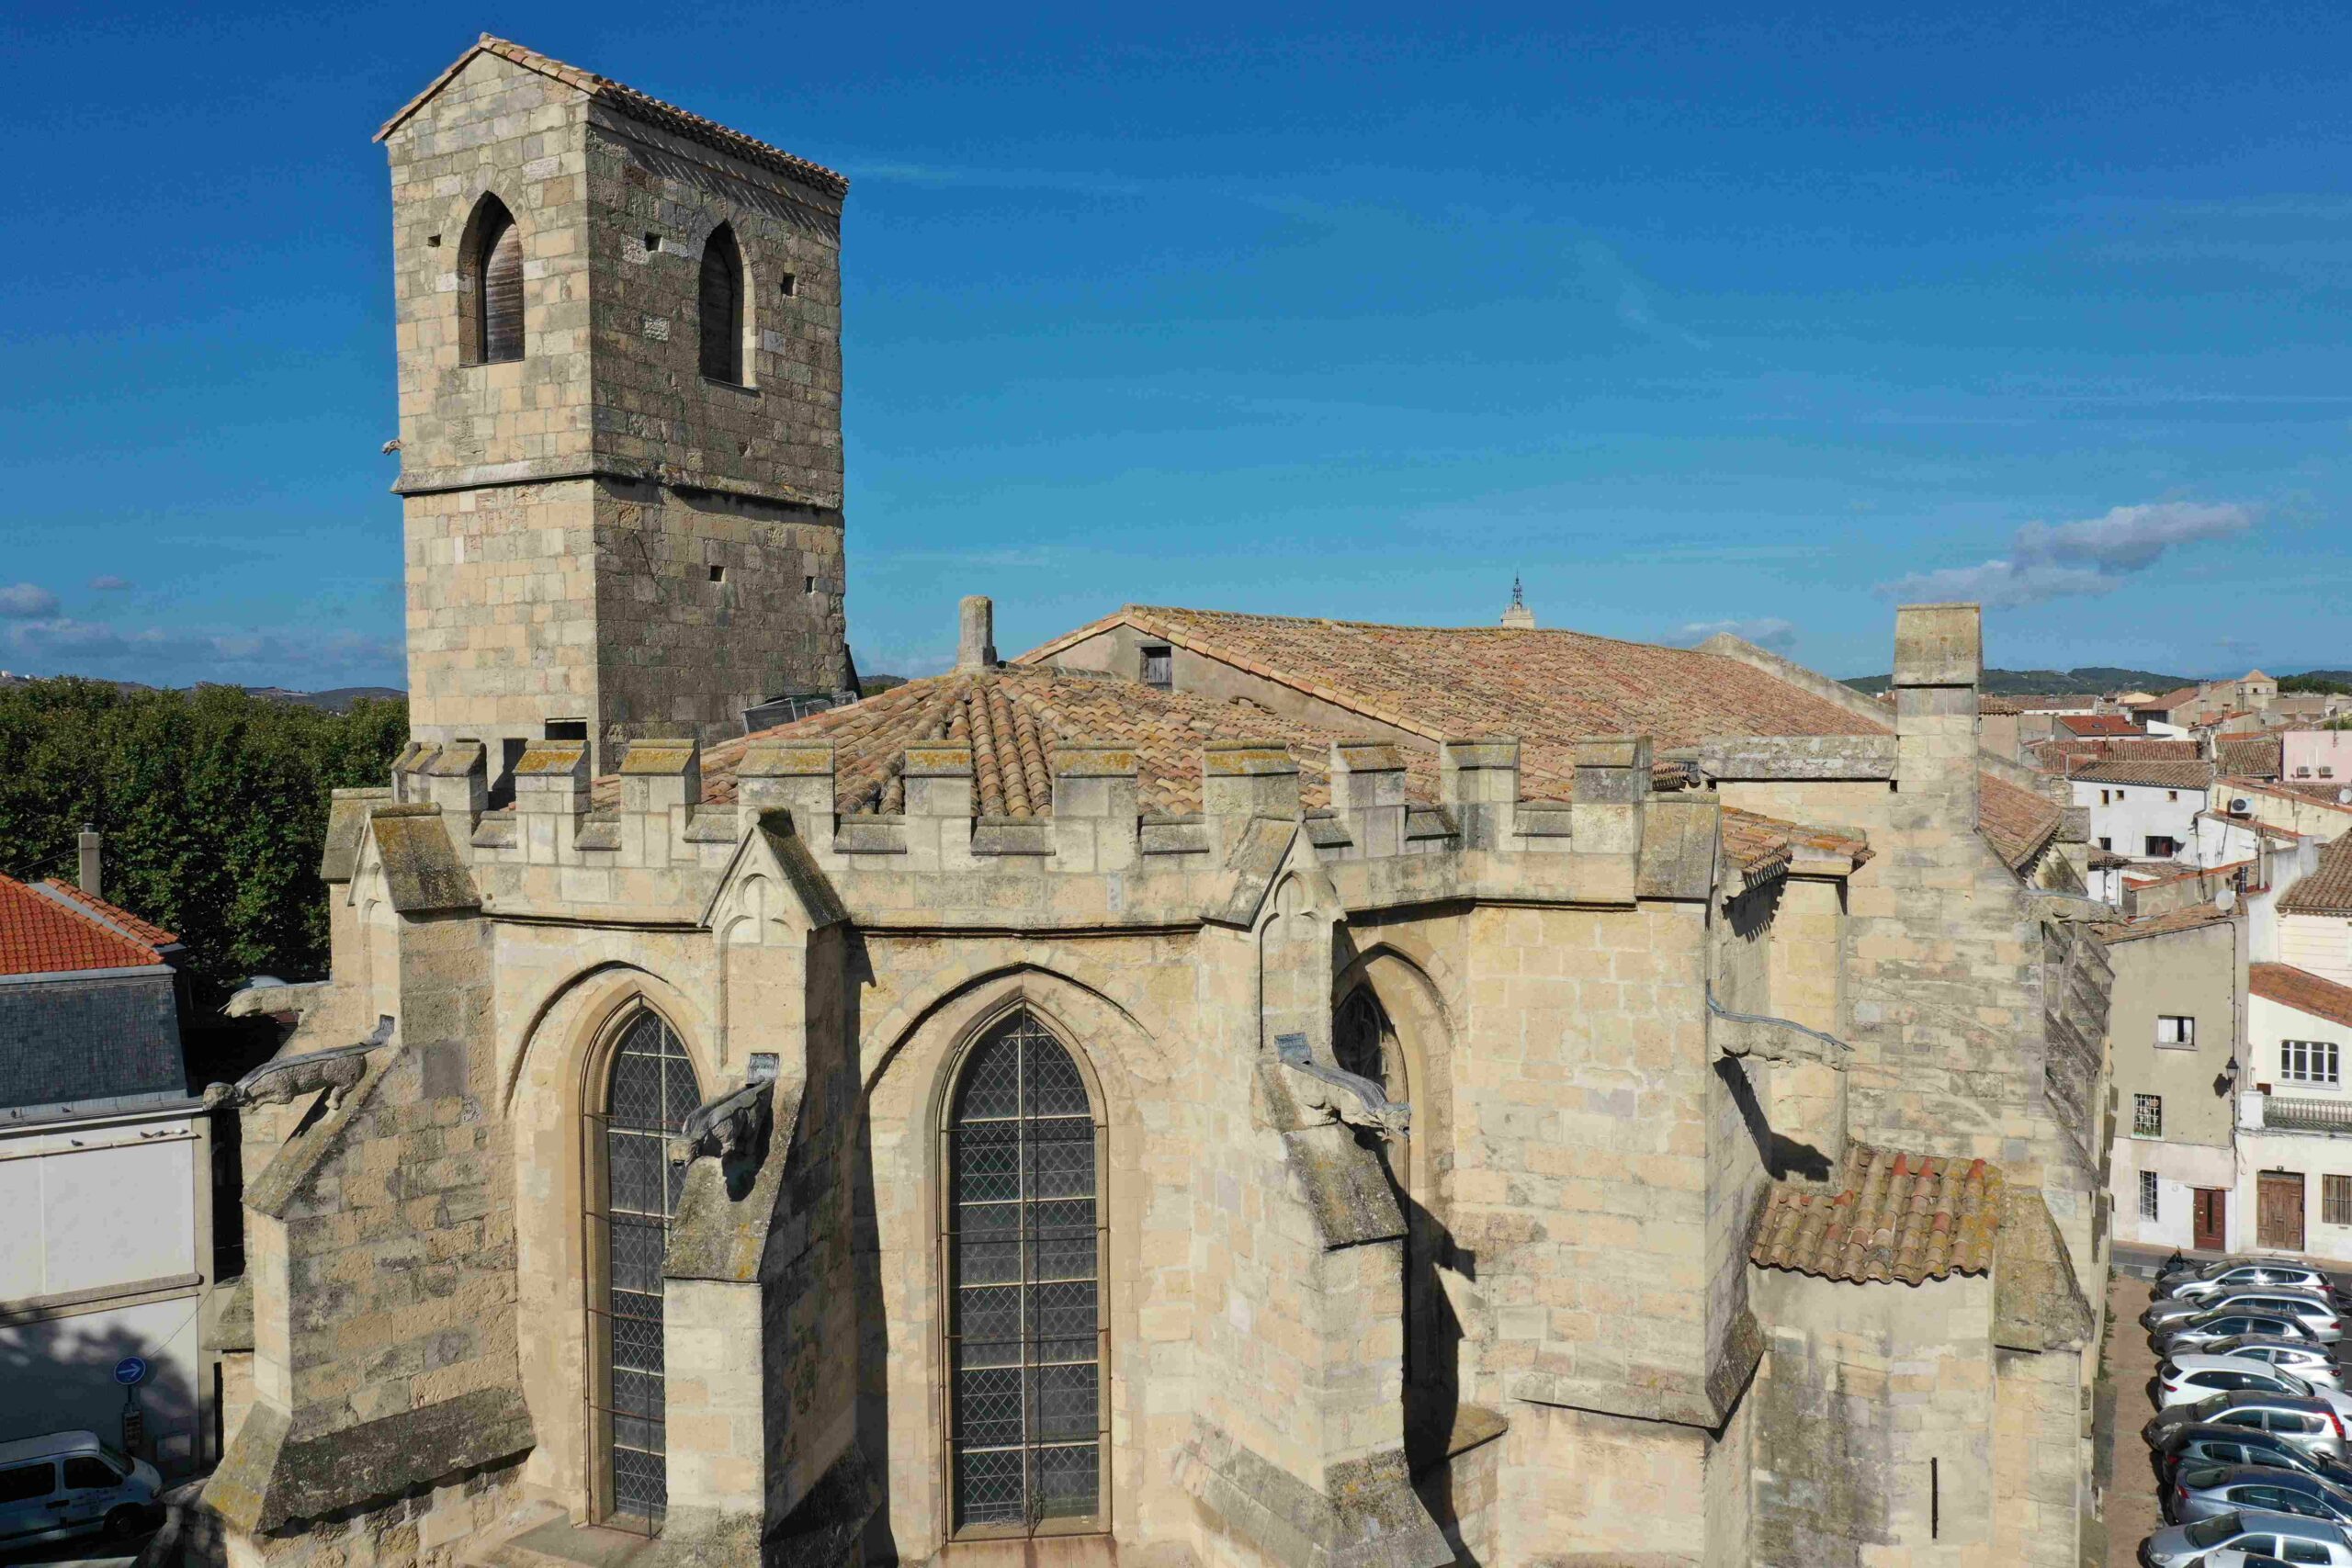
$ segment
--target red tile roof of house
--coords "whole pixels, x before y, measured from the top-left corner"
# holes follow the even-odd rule
[[[2135,757],[2111,757],[2075,766],[2069,775],[2075,782],[2199,790],[2210,788],[2215,776],[2212,763],[2200,760],[2143,759]]]
[[[2321,851],[2318,868],[2300,880],[2278,900],[2278,908],[2281,914],[2333,916],[2352,916],[2352,831],[2331,841]]]
[[[2282,741],[2276,735],[2248,739],[2221,739],[2216,741],[2216,761],[2222,771],[2231,774],[2257,778],[2276,779],[2281,772]]]
[[[1022,655],[1017,663],[1040,666],[1071,645],[1123,623],[1273,682],[1430,739],[1512,732],[1537,753],[1602,734],[1647,734],[1659,749],[1678,748],[1721,737],[1883,734],[1893,728],[1888,716],[1847,706],[1724,654],[1629,642],[1561,630],[1504,627],[1435,628],[1131,604]]]
[[[1756,1265],[1851,1282],[1899,1281],[1913,1285],[1955,1274],[1982,1275],[1990,1272],[1998,1229],[2003,1175],[1987,1162],[1922,1156],[1855,1145],[1849,1151],[1836,1190],[1780,1182],[1770,1191],[1750,1258]]]
[[[2056,715],[2056,722],[2075,735],[2080,737],[2121,737],[2145,734],[2144,730],[2125,716],[2108,714],[2076,715]]]
[[[2290,965],[2276,963],[2256,963],[2248,966],[2250,994],[2340,1025],[2352,1028],[2352,987]]]
[[[2234,917],[2208,904],[2200,904],[2124,920],[2094,922],[2090,927],[2103,943],[2109,944],[2172,934],[2231,922]]]
[[[22,975],[153,966],[165,962],[162,950],[177,944],[170,933],[70,886],[53,881],[33,886],[0,874],[0,974]]]
[[[381,126],[373,140],[381,141],[441,90],[476,56],[487,53],[562,83],[629,117],[771,170],[836,197],[845,195],[849,183],[843,175],[604,76],[556,60],[487,32]]]

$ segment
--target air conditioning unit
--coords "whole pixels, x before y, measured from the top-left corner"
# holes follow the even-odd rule
[[[2234,797],[2230,801],[2229,809],[2233,815],[2247,815],[2250,811],[2250,801],[2245,797]]]

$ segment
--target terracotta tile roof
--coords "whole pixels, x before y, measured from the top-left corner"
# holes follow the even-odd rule
[[[2250,994],[2340,1025],[2352,1027],[2352,987],[2290,965],[2276,963],[2256,963],[2248,966]]]
[[[2323,848],[2317,868],[2296,883],[2277,903],[2281,914],[2352,916],[2352,833],[2346,833]]]
[[[2014,698],[1981,693],[1979,700],[1979,716],[2017,716],[2024,711]]]
[[[2202,757],[2200,743],[2193,739],[2135,736],[2114,738],[2083,738],[2063,737],[2030,744],[2025,749],[2031,760],[2031,765],[2043,772],[2064,773],[2084,763],[2111,759],[2186,761]]]
[[[1281,740],[1299,766],[1302,803],[1312,810],[1329,806],[1329,746],[1364,737],[1277,716],[1251,702],[1170,691],[1104,675],[1009,665],[913,681],[872,698],[710,748],[703,756],[704,801],[728,805],[736,799],[735,768],[752,741],[780,738],[834,741],[837,808],[846,814],[903,811],[905,749],[925,741],[962,741],[972,749],[975,808],[982,816],[1035,817],[1051,812],[1053,751],[1066,742],[1112,743],[1134,748],[1137,755],[1139,807],[1147,814],[1201,810],[1201,750],[1209,739]],[[1786,862],[1798,843],[1865,860],[1870,851],[1860,836],[1726,808],[1724,831],[1727,858],[1751,874]],[[1439,791],[1436,745],[1404,743],[1396,748],[1406,767],[1408,797],[1434,804]],[[1521,775],[1525,798],[1565,801],[1573,791],[1573,766],[1548,776]],[[618,779],[607,776],[594,785],[596,805],[616,802]],[[1680,778],[1679,766],[1653,771],[1668,785]]]
[[[2056,721],[2076,737],[2120,737],[2145,734],[2144,729],[2122,715],[2094,714],[2090,715],[2060,715]]]
[[[1984,1160],[1955,1160],[1894,1152],[1857,1144],[1850,1148],[1835,1190],[1784,1181],[1773,1184],[1749,1258],[1756,1265],[1851,1282],[1921,1282],[1955,1274],[1984,1275],[1990,1271],[1998,1229],[2003,1175]]]
[[[56,878],[48,878],[41,886],[53,896],[64,897],[103,922],[115,926],[135,940],[158,948],[175,946],[179,940],[175,934],[83,890],[76,885]]]
[[[1021,664],[1049,664],[1054,653],[1121,622],[1430,740],[1504,732],[1521,736],[1529,767],[1555,768],[1567,743],[1600,734],[1647,734],[1658,749],[1683,747],[1722,736],[1884,734],[1893,728],[1887,717],[1861,713],[1725,655],[1622,641],[1561,630],[1498,627],[1432,628],[1132,604],[1021,656]]]
[[[2244,739],[2219,739],[2216,743],[2217,766],[2224,773],[2257,778],[2276,779],[2280,774],[2282,744],[2276,736]]]
[[[2160,936],[2230,922],[2233,917],[2204,903],[2127,920],[2093,922],[2090,928],[2103,943],[2109,944]]]
[[[56,881],[31,886],[0,874],[0,974],[41,974],[97,969],[146,967],[164,963],[161,949],[176,943],[171,933]]]
[[[2069,776],[2076,782],[2200,790],[2211,788],[2216,773],[2211,762],[2199,760],[2142,759],[2133,757],[2106,758],[2075,767]]]
[[[2257,871],[2258,861],[2250,859],[2219,864],[2211,867],[2168,870],[2159,874],[2143,876],[2127,874],[2127,879],[2136,887],[2151,887],[2206,878],[2228,879],[2239,871]]]
[[[792,178],[837,197],[845,195],[849,183],[843,175],[601,75],[556,60],[485,32],[478,41],[382,125],[373,140],[381,141],[441,90],[474,57],[487,52],[562,83],[632,118]]]
[[[2068,709],[2086,709],[2094,706],[2100,700],[2096,694],[2013,694],[2006,699],[2022,712],[2051,712]]]
[[[2169,711],[2197,701],[2200,695],[2200,689],[2194,686],[2175,689],[2157,696],[2154,702],[2145,705]]]
[[[2021,871],[2051,842],[2062,822],[2062,808],[2036,793],[1984,772],[1979,779],[1979,829],[2011,869]]]

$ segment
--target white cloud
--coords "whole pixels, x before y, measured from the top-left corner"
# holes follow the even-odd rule
[[[126,578],[113,574],[101,574],[91,579],[87,586],[93,591],[105,592],[126,591],[134,585]]]
[[[108,623],[56,617],[23,620],[0,631],[0,649],[21,672],[73,674],[177,686],[206,681],[249,684],[280,684],[300,689],[399,682],[405,656],[400,639],[371,637],[355,632],[296,628],[268,632],[194,628],[126,627]]]
[[[2114,508],[2101,516],[2052,525],[2032,521],[2016,531],[2009,555],[1970,566],[1917,573],[1877,586],[1881,595],[1916,601],[1977,601],[1989,607],[2020,607],[2066,596],[2094,596],[2113,592],[2130,576],[2155,565],[2173,547],[2236,536],[2253,526],[2253,509],[2237,503],[2156,502]]]
[[[30,618],[52,615],[59,606],[59,600],[52,592],[29,582],[20,582],[0,587],[0,618]]]
[[[1786,653],[1795,646],[1796,629],[1791,622],[1773,616],[1688,623],[1672,635],[1672,641],[1683,646],[1694,646],[1718,634],[1726,634],[1771,651]]]

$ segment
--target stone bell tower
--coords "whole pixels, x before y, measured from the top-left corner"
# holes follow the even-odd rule
[[[378,132],[389,153],[392,190],[409,680],[414,736],[484,742],[498,779],[530,739],[550,735],[594,740],[599,769],[614,765],[613,742],[647,736],[718,739],[741,732],[742,709],[775,695],[840,693],[854,682],[845,640],[838,225],[847,182],[832,172],[599,76],[486,35]]]

